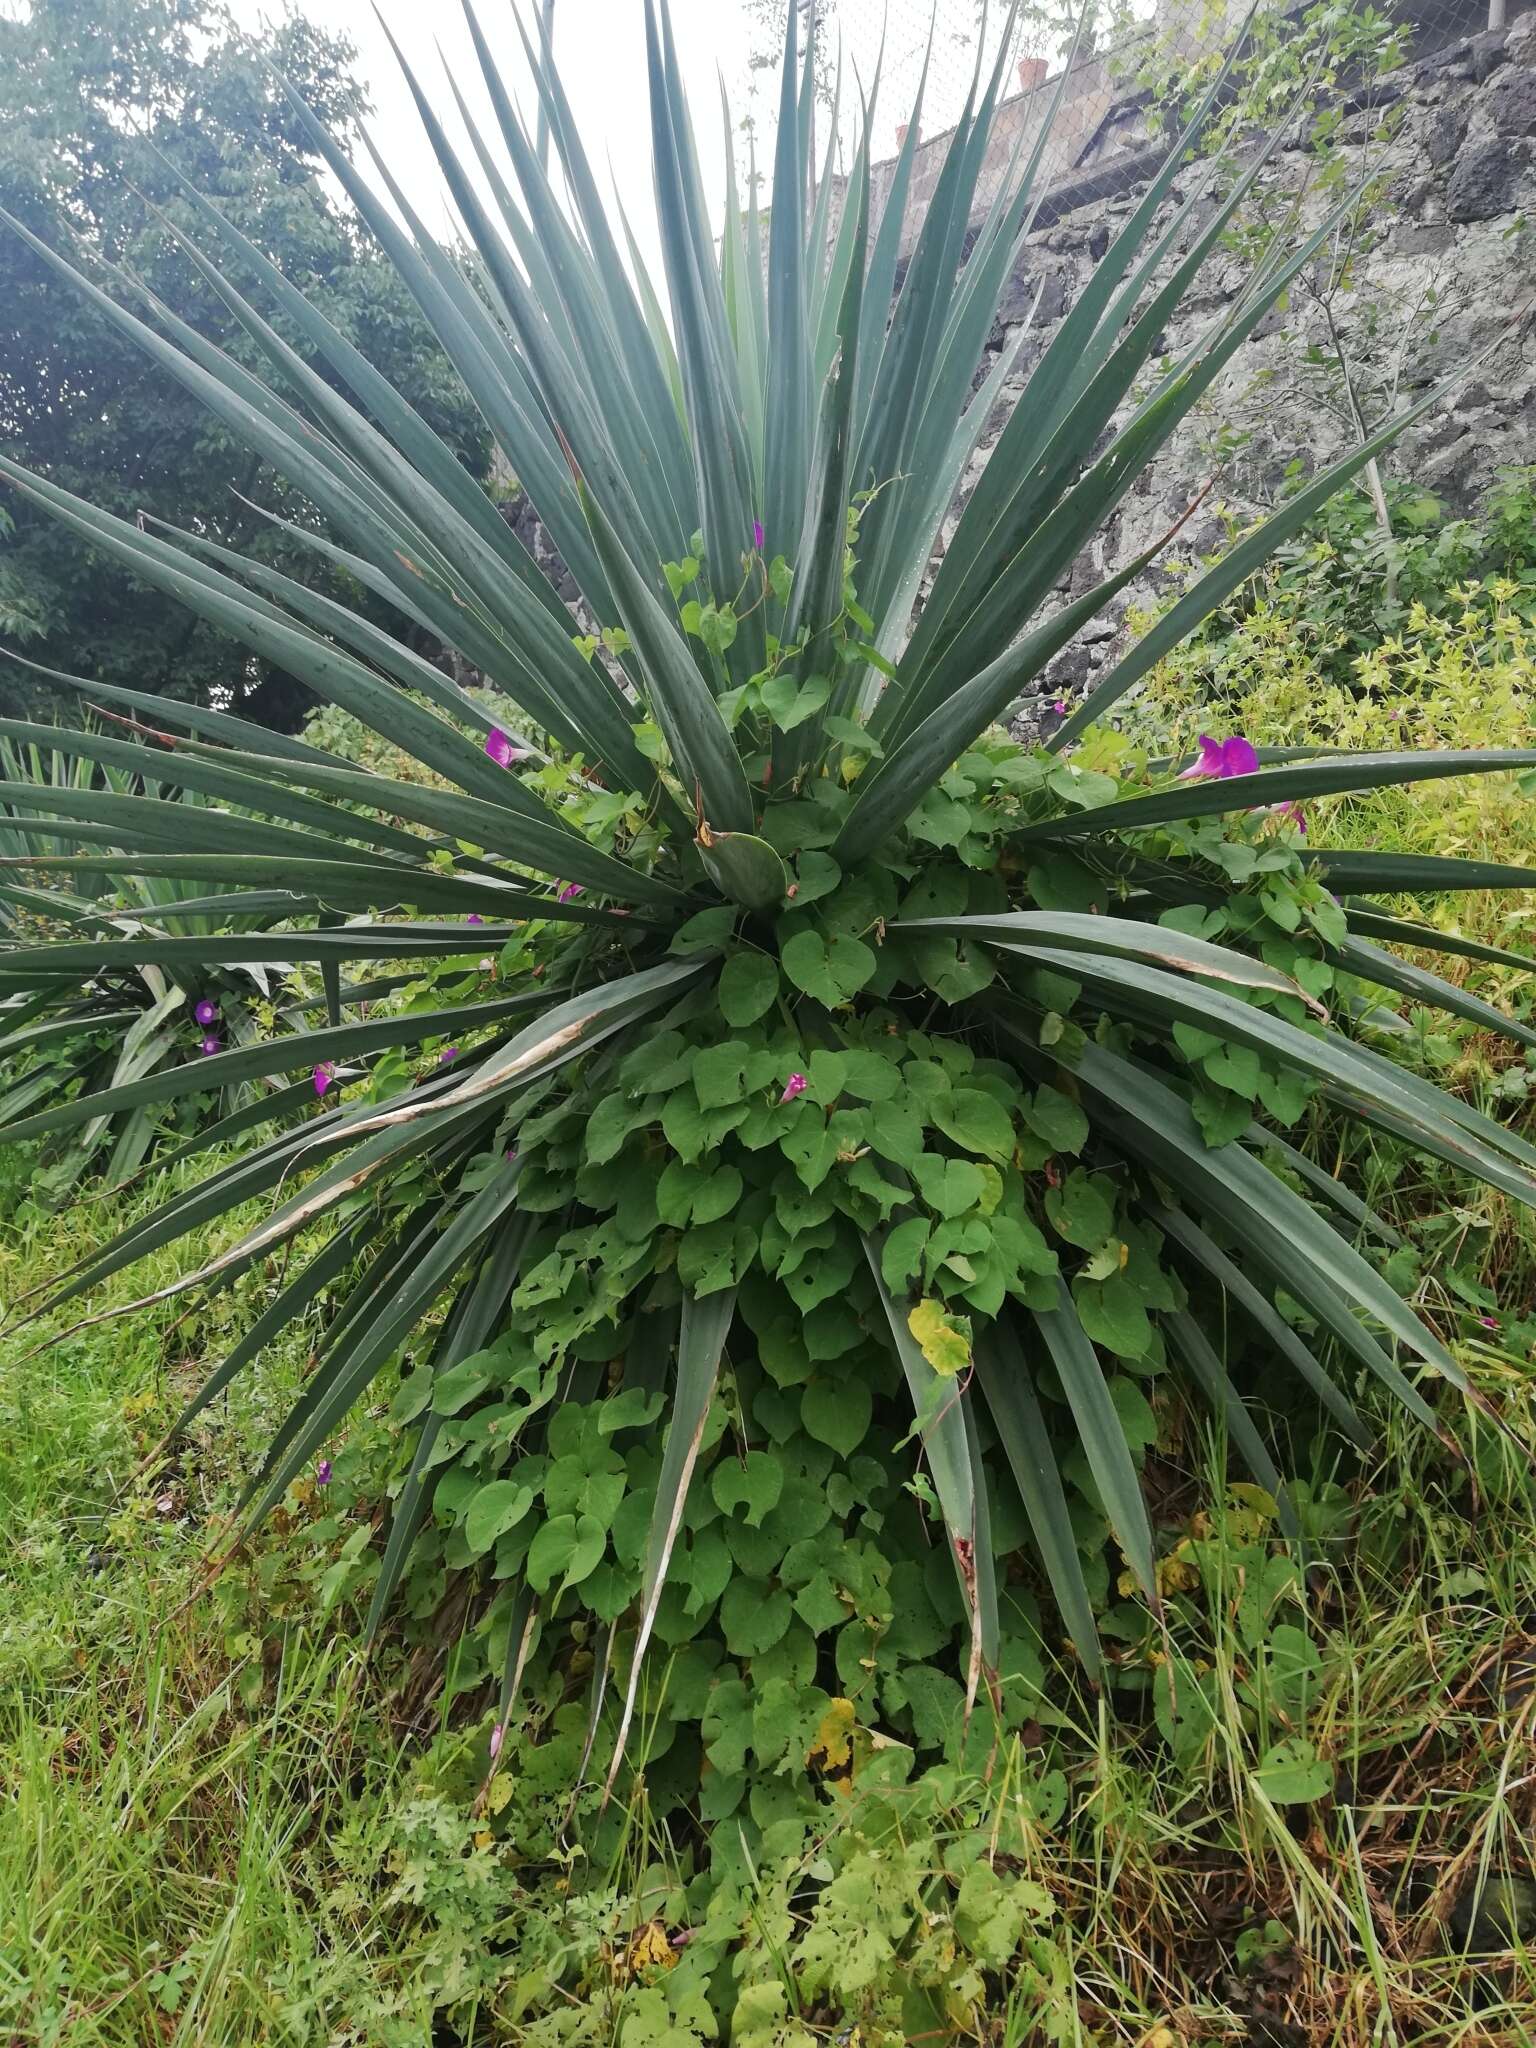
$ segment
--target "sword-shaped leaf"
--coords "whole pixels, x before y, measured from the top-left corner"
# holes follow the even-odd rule
[[[650,706],[671,750],[676,769],[689,791],[698,793],[709,825],[720,831],[750,833],[756,823],[750,789],[730,731],[677,625],[668,617],[641,570],[625,552],[606,513],[582,483],[578,489],[597,552],[610,578],[621,620],[632,641],[647,688]]]
[[[650,1639],[715,1388],[722,1356],[735,1313],[736,1291],[733,1286],[699,1297],[684,1293],[677,1347],[677,1371],[654,1507],[647,1539],[639,1618],[618,1733],[604,1791],[605,1800],[611,1793],[622,1761],[638,1693],[645,1651]]]
[[[1259,773],[1189,781],[1175,790],[1134,797],[1021,827],[1016,836],[1023,843],[1126,833],[1184,819],[1260,808],[1307,798],[1371,791],[1422,781],[1526,769],[1536,764],[1536,751],[1491,749],[1464,752],[1356,753]]]
[[[1302,1535],[1297,1515],[1279,1472],[1242,1397],[1238,1394],[1204,1332],[1187,1311],[1172,1311],[1166,1319],[1176,1347],[1219,1416],[1255,1480],[1275,1499],[1282,1530],[1295,1541]]]
[[[1275,1354],[1291,1363],[1348,1435],[1365,1451],[1372,1447],[1372,1437],[1358,1413],[1275,1307],[1184,1211],[1161,1206],[1150,1213],[1160,1229],[1177,1241],[1253,1322]]]
[[[1074,1418],[1086,1458],[1113,1533],[1154,1611],[1159,1608],[1151,1529],[1125,1433],[1094,1350],[1082,1326],[1065,1279],[1058,1279],[1058,1306],[1029,1313],[1054,1368]]]
[[[78,1124],[93,1116],[169,1101],[189,1092],[202,1092],[269,1075],[299,1072],[329,1063],[366,1058],[390,1046],[415,1044],[429,1037],[465,1033],[549,1007],[547,996],[537,993],[444,1010],[420,1011],[292,1034],[198,1058],[138,1080],[65,1102],[0,1129],[0,1142],[14,1142]]]
[[[976,1348],[977,1376],[1023,1502],[1046,1575],[1078,1654],[1091,1679],[1099,1679],[1102,1668],[1098,1633],[1053,1446],[1016,1330],[1001,1318],[984,1333]]]
[[[967,1716],[975,1699],[978,1683],[987,1664],[987,1646],[995,1627],[995,1618],[987,1615],[980,1600],[976,1556],[991,1540],[990,1528],[980,1526],[971,1448],[965,1415],[963,1379],[936,1371],[914,1335],[905,1308],[893,1296],[883,1277],[881,1240],[865,1235],[863,1245],[869,1270],[911,1398],[924,1455],[932,1475],[968,1620],[971,1648],[968,1664]]]
[[[1325,879],[1343,895],[1437,894],[1450,892],[1536,888],[1536,867],[1435,855],[1343,852],[1325,848],[1302,849],[1301,857],[1306,865],[1321,870]]]

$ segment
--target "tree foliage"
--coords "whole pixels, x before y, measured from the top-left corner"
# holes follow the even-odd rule
[[[350,46],[295,14],[263,34],[241,30],[221,0],[35,0],[17,16],[0,17],[0,205],[52,245],[72,248],[95,276],[134,280],[203,334],[225,329],[228,309],[175,240],[196,218],[181,179],[212,200],[368,353],[477,472],[487,456],[483,430],[400,281],[318,175],[320,156],[275,73],[282,73],[333,129],[354,134],[367,103],[349,68]],[[10,233],[0,237],[0,445],[22,462],[130,519],[142,512],[195,528],[263,560],[340,587],[313,555],[239,500],[248,496],[289,517],[304,517],[303,500],[191,395],[170,384],[136,347]],[[120,680],[191,701],[238,701],[261,720],[291,727],[305,700],[290,681],[101,556],[82,555],[51,521],[15,504],[16,532],[0,527],[0,638],[52,668],[111,672]],[[37,701],[20,669],[0,662],[0,704]]]

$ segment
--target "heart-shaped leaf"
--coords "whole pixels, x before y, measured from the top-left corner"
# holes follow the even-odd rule
[[[788,876],[782,858],[767,841],[747,833],[718,832],[702,826],[695,841],[706,872],[725,896],[748,910],[764,910],[782,904],[788,887]]]
[[[785,945],[781,956],[784,971],[799,989],[831,1009],[848,1002],[874,975],[878,964],[874,951],[861,940],[846,934],[834,934],[830,941],[815,931],[797,932]]]
[[[910,1331],[933,1370],[945,1377],[953,1377],[970,1365],[971,1351],[968,1319],[952,1316],[938,1299],[926,1298],[909,1312],[907,1320]]]
[[[480,1488],[471,1501],[465,1519],[465,1539],[471,1552],[479,1557],[489,1550],[498,1538],[522,1519],[533,1502],[533,1492],[528,1486],[504,1479],[491,1482]]]
[[[743,1027],[754,1022],[768,1011],[777,997],[780,985],[778,968],[766,954],[743,950],[728,959],[721,971],[719,986],[720,1009],[727,1023],[733,1027]]]

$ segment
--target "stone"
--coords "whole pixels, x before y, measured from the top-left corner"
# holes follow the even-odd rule
[[[1430,164],[1438,168],[1450,163],[1455,157],[1466,134],[1468,113],[1464,104],[1442,104],[1429,113],[1423,125],[1421,136],[1421,147]]]
[[[1536,69],[1523,66],[1508,66],[1495,77],[1482,97],[1482,103],[1486,107],[1499,134],[1522,137],[1536,134]]]
[[[1432,418],[1430,423],[1418,432],[1413,438],[1422,458],[1438,454],[1451,447],[1463,437],[1467,429],[1451,415],[1444,415],[1437,419]]]
[[[1051,265],[1041,273],[1021,264],[1013,273],[999,303],[994,331],[1017,326],[1030,317],[1032,308],[1034,325],[1038,328],[1052,324],[1061,317],[1068,304],[1068,273],[1062,265]]]
[[[1261,341],[1283,328],[1290,316],[1288,307],[1278,302],[1268,308],[1251,330],[1250,339],[1256,341]]]
[[[1380,107],[1395,99],[1402,116],[1384,145],[1347,149],[1350,172],[1380,178],[1382,192],[1337,311],[1376,401],[1402,342],[1400,403],[1478,361],[1536,287],[1536,243],[1511,232],[1511,216],[1536,211],[1536,11],[1535,6],[1504,33],[1465,33],[1378,85],[1344,84],[1331,100],[1337,132],[1372,127]],[[1120,528],[1103,532],[1063,575],[1048,605],[1057,609],[1162,537],[1217,466],[1223,507],[1240,523],[1280,501],[1297,476],[1319,472],[1349,444],[1342,418],[1320,403],[1298,360],[1317,326],[1311,292],[1298,290],[1266,314],[1206,398],[1136,478],[1120,507]],[[962,490],[962,504],[1026,378],[1149,182],[1145,124],[1126,95],[1109,108],[1075,171],[1052,183],[1062,209],[1045,212],[1023,250],[989,348],[995,349],[1041,301]],[[1499,467],[1536,462],[1536,366],[1524,366],[1512,335],[1510,363],[1490,358],[1485,378],[1411,429],[1392,465],[1461,509],[1473,507]],[[1181,356],[1201,343],[1249,286],[1247,261],[1222,252],[1200,276],[1197,296],[1170,318],[1152,346]],[[1168,591],[1202,553],[1224,549],[1228,530],[1208,501],[1134,587],[1137,605]],[[1060,652],[1041,681],[1045,701],[1081,692],[1102,660],[1113,660],[1123,632],[1102,617]],[[1310,165],[1275,153],[1260,177],[1264,199],[1288,199],[1306,183]],[[1320,221],[1327,197],[1309,192],[1301,202],[1307,227]],[[1133,395],[1143,397],[1159,373],[1155,353]],[[1087,460],[1103,452],[1115,429],[1097,434]],[[1176,209],[1171,196],[1156,211],[1165,227]],[[1036,698],[1015,710],[1026,721],[1041,708]],[[1099,169],[1097,185],[1081,176],[1090,159]]]
[[[1456,238],[1453,228],[1447,223],[1420,224],[1406,223],[1398,227],[1392,239],[1393,254],[1411,257],[1442,254],[1454,247]]]
[[[1463,150],[1451,174],[1447,190],[1447,214],[1450,221],[1466,223],[1495,218],[1513,210],[1513,196],[1517,162],[1507,143],[1497,137],[1475,142]]]
[[[1431,458],[1423,467],[1420,479],[1430,492],[1445,499],[1456,509],[1470,509],[1482,477],[1484,450],[1473,436],[1462,434],[1447,450]]]
[[[1467,59],[1470,47],[1469,40],[1463,37],[1452,41],[1427,54],[1415,68],[1418,73],[1432,75],[1463,62]]]
[[[1496,69],[1503,66],[1508,59],[1506,30],[1499,29],[1484,31],[1470,38],[1469,53],[1475,78],[1481,83],[1491,76]]]
[[[1052,695],[1067,695],[1087,681],[1093,666],[1087,646],[1075,641],[1064,649],[1048,663],[1042,674],[1048,693]]]

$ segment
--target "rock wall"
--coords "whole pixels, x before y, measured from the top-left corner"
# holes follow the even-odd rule
[[[1474,366],[1458,391],[1405,434],[1383,460],[1390,474],[1420,482],[1459,510],[1470,509],[1500,470],[1536,463],[1536,341],[1517,315],[1536,301],[1536,240],[1526,222],[1536,203],[1536,12],[1520,15],[1508,29],[1444,39],[1451,0],[1413,0],[1427,15],[1415,62],[1339,105],[1342,168],[1350,182],[1369,172],[1383,183],[1347,289],[1331,305],[1371,425],[1463,366]],[[1052,701],[1079,696],[1126,643],[1125,614],[1184,577],[1192,560],[1221,550],[1230,527],[1275,507],[1290,484],[1351,446],[1352,429],[1337,381],[1307,362],[1308,351],[1329,347],[1328,319],[1314,294],[1300,286],[1264,320],[1058,588],[1058,602],[1082,593],[1167,532],[1199,490],[1213,486],[1168,553],[1057,657],[1014,721],[1024,734],[1050,723]],[[1033,236],[1005,292],[976,384],[1035,310],[1014,368],[940,539],[945,543],[1035,363],[1159,163],[1165,147],[1148,133],[1145,97],[1112,89],[1109,73],[1094,59],[1074,97],[1071,168],[1051,186]],[[1162,341],[1169,356],[1179,357],[1229,309],[1249,274],[1246,263],[1218,252]],[[1303,222],[1313,225],[1338,197],[1310,189],[1318,166],[1301,131],[1282,138],[1258,185],[1276,208],[1301,190]],[[579,614],[578,593],[530,502],[514,494],[502,512]],[[1003,167],[1039,117],[1049,88],[1019,95],[1001,108],[992,156]],[[905,243],[913,243],[947,137],[933,138],[918,151]],[[1391,109],[1398,125],[1386,145],[1374,139]],[[1198,209],[1185,232],[1198,236],[1210,214]],[[890,166],[877,166],[876,191],[888,190]],[[1180,180],[1167,213],[1186,196]],[[978,196],[983,213],[996,178]]]
[[[1379,175],[1384,189],[1354,258],[1350,287],[1332,294],[1331,312],[1371,425],[1459,367],[1476,364],[1461,390],[1402,437],[1385,460],[1390,473],[1422,483],[1460,510],[1468,508],[1501,469],[1536,462],[1536,357],[1521,312],[1536,299],[1536,246],[1526,220],[1536,202],[1536,14],[1522,15],[1508,28],[1454,39],[1338,106],[1345,175]],[[1300,285],[1270,314],[1128,496],[1058,593],[1075,596],[1165,533],[1208,480],[1215,485],[1164,561],[1054,661],[1036,698],[1018,709],[1027,728],[1053,698],[1078,696],[1124,641],[1124,613],[1222,544],[1230,518],[1245,520],[1277,504],[1289,484],[1352,445],[1348,402],[1336,373],[1307,360],[1310,352],[1330,353],[1329,315],[1315,291]],[[1119,164],[1141,166],[1109,194],[1093,189],[1033,234],[1004,301],[983,372],[1039,302],[1005,395],[988,425],[955,509],[958,514],[993,449],[1012,403],[1110,238],[1144,191],[1151,166],[1134,99],[1100,112],[1099,136],[1119,127]],[[1231,306],[1247,275],[1245,262],[1218,251],[1160,346],[1179,358]],[[1276,210],[1300,191],[1303,222],[1313,226],[1338,197],[1315,190],[1317,165],[1302,129],[1281,139],[1258,187]],[[1383,110],[1394,106],[1398,125],[1385,144],[1379,139]],[[1210,216],[1202,205],[1186,233],[1197,235]],[[1312,277],[1321,291],[1330,272],[1321,259]],[[1182,179],[1169,213],[1190,186]]]

